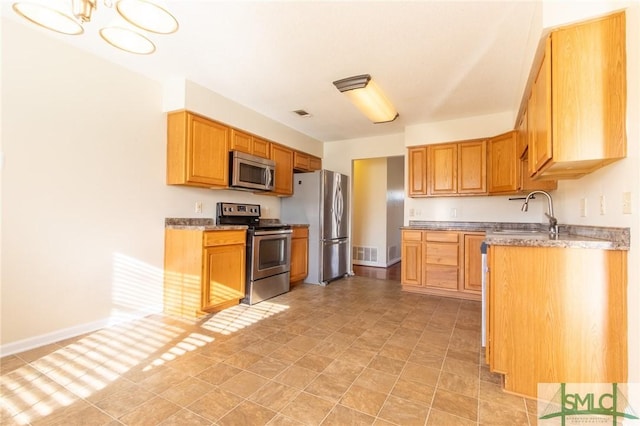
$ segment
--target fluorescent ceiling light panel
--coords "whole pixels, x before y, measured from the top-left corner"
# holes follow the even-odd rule
[[[370,75],[365,74],[334,81],[333,84],[352,101],[361,112],[374,123],[382,123],[394,121],[398,116],[397,111],[376,83],[372,80]]]

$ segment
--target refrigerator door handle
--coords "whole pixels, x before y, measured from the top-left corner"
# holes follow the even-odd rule
[[[334,187],[336,188],[335,192],[334,199],[335,206],[334,213],[336,220],[337,230],[339,230],[341,226],[341,221],[343,209],[343,202],[341,189],[339,184]]]

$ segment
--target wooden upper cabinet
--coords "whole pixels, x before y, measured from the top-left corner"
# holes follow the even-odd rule
[[[487,143],[488,183],[488,192],[492,194],[505,193],[511,193],[518,190],[518,168],[520,160],[517,154],[517,149],[518,131],[512,131],[493,138],[489,139]]]
[[[577,178],[626,156],[626,46],[625,13],[621,12],[597,19],[569,26],[553,31],[546,41],[542,65],[537,73],[531,92],[533,109],[529,108],[530,121],[533,112],[533,144],[529,143],[529,158],[531,173],[534,178]]]
[[[293,194],[293,172],[294,150],[278,144],[272,143],[271,146],[271,158],[276,164],[275,181],[273,193],[280,195],[289,196]]]
[[[541,169],[552,158],[553,150],[551,138],[551,128],[552,124],[551,107],[551,70],[550,47],[550,39],[547,39],[546,45],[542,62],[539,69],[532,90],[532,97],[531,108],[529,112],[531,116],[530,124],[532,125],[531,132],[532,139],[529,145],[529,155],[530,167],[537,171]]]
[[[294,151],[294,156],[293,165],[294,171],[299,172],[311,172],[322,169],[322,161],[320,158],[298,151]]]
[[[536,190],[553,190],[557,188],[557,180],[532,180],[528,173],[528,153],[526,140],[527,136],[525,123],[526,119],[526,113],[518,129],[490,139],[487,143],[488,192],[492,195],[514,194]],[[520,154],[521,149],[525,152]]]
[[[409,181],[408,190],[408,195],[411,197],[427,196],[427,146],[419,146],[417,147],[408,147],[408,154]]]
[[[322,168],[322,159],[318,157],[312,156],[310,156],[309,164],[309,168],[311,172],[319,170],[323,169]]]
[[[478,141],[458,143],[457,168],[457,192],[460,194],[483,194],[487,192],[486,181],[486,140]]]
[[[214,187],[226,187],[228,183],[228,157],[230,128],[224,125],[186,111],[179,111],[168,114],[167,121],[168,125],[167,142],[167,184],[180,184],[193,186]]]
[[[434,196],[443,195],[486,194],[486,140],[454,143],[427,145],[428,158],[427,163],[428,173],[427,177],[428,195]]]
[[[444,144],[427,145],[428,194],[431,195],[449,195],[457,193],[457,143]]]
[[[307,171],[309,170],[309,166],[310,156],[307,154],[298,151],[294,151],[294,161],[293,166],[295,170]]]
[[[270,158],[270,142],[260,138],[253,136],[253,155],[255,155],[264,158]]]
[[[270,152],[269,147],[271,143],[267,141],[236,129],[232,129],[231,134],[230,149],[243,152],[265,158],[269,158]]]

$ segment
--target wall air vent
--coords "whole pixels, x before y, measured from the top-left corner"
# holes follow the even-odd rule
[[[378,261],[378,249],[375,247],[368,247],[354,246],[352,250],[353,250],[353,260],[356,261],[372,262],[375,263]]]

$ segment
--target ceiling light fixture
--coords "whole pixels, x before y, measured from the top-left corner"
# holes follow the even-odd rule
[[[372,80],[370,75],[365,74],[334,81],[333,83],[339,91],[345,94],[356,106],[366,116],[374,123],[384,123],[394,121],[399,115],[394,107],[376,83]]]
[[[52,6],[50,1],[46,4],[31,2],[20,2],[12,4],[14,11],[31,22],[48,29],[64,34],[73,35],[82,34],[84,30],[82,24],[86,22],[90,22],[92,13],[97,9],[99,0],[71,0],[71,10],[65,10]],[[125,21],[145,31],[161,34],[169,34],[177,31],[179,26],[175,17],[165,9],[148,0],[116,0],[103,0],[104,7],[114,8]],[[131,53],[142,54],[150,54],[156,50],[154,43],[144,35],[131,29],[116,25],[100,29],[99,33],[104,40],[113,46]]]

